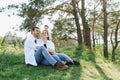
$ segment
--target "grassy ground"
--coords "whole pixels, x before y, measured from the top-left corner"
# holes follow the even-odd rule
[[[93,52],[83,49],[75,47],[69,47],[60,50],[57,52],[63,52],[73,58],[75,58],[81,62],[81,66],[79,66],[73,65],[68,68],[70,69],[64,70],[57,70],[55,69],[51,66],[45,66],[41,65],[37,67],[30,66],[26,66],[24,63],[24,56],[23,52],[17,51],[18,52],[4,53],[0,53],[0,80],[120,80],[120,68],[119,60],[117,64],[112,62],[108,60],[105,60],[102,56],[101,50],[94,52]]]

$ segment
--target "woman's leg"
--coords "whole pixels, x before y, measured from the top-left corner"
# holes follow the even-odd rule
[[[56,53],[57,56],[59,56],[59,58],[67,62],[72,62],[73,64],[73,61],[70,57],[65,54],[60,53]]]
[[[57,54],[53,54],[52,56],[56,61],[57,59],[57,62],[61,63],[62,65],[66,64],[64,63],[66,62],[61,59],[60,58]]]

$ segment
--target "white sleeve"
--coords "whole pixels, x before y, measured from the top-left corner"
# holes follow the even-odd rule
[[[51,49],[55,50],[55,46],[53,42],[51,40],[50,43],[50,49]]]

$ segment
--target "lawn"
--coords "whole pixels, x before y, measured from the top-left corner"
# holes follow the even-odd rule
[[[81,66],[72,65],[68,67],[70,68],[66,70],[59,70],[55,69],[51,66],[47,66],[41,65],[36,67],[30,66],[25,65],[24,60],[24,54],[23,52],[13,53],[0,53],[0,80],[120,80],[119,76],[120,72],[120,69],[115,66],[115,64],[100,57],[97,57],[98,55],[95,57],[94,53],[90,51],[85,51],[82,49],[75,47],[68,47],[70,48],[65,48],[58,51],[59,52],[63,52],[73,58],[75,58],[81,62]]]

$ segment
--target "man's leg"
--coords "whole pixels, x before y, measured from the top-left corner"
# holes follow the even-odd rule
[[[40,63],[43,58],[43,56],[41,52],[41,49],[40,49],[35,53],[34,57],[35,55],[35,59],[37,63],[37,64],[41,64]]]
[[[47,61],[44,57],[41,62],[41,64],[48,66],[50,65],[49,61]]]
[[[35,54],[35,58],[37,63],[39,64],[41,61],[43,56],[47,61],[49,61],[49,62],[53,67],[57,62],[49,53],[46,49],[45,47],[41,46],[37,51]]]
[[[38,60],[40,61],[38,62],[41,62],[43,58],[41,58],[41,56],[42,54],[44,58],[53,66],[58,69],[63,70],[68,68],[68,66],[66,65],[62,65],[55,60],[49,53],[46,49],[45,47],[41,46],[36,53],[35,56],[36,62],[37,60],[37,58],[40,57]]]

